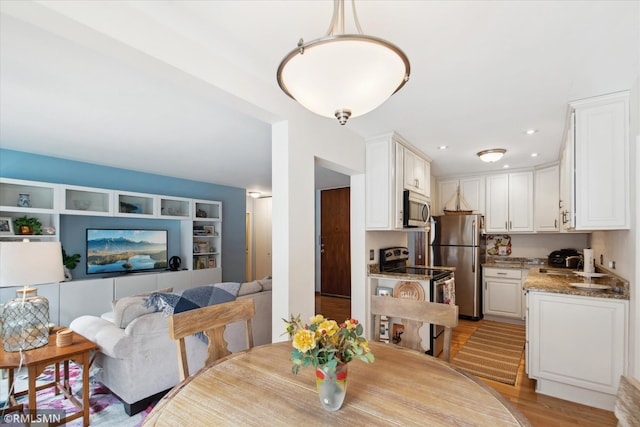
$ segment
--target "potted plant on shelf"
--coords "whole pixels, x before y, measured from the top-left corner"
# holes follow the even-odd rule
[[[17,234],[26,235],[42,235],[42,227],[41,223],[37,218],[33,217],[27,217],[26,215],[22,217],[15,218],[14,222],[14,226]]]
[[[75,269],[79,261],[80,261],[81,255],[79,254],[68,255],[62,246],[62,256],[63,260],[64,268],[65,281],[68,281],[72,279],[71,270]]]

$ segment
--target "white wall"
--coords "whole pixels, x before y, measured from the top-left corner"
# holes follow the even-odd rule
[[[523,234],[511,234],[512,253],[511,257],[538,258],[547,258],[550,253],[555,250],[567,248],[573,248],[580,251],[585,248],[589,248],[589,234],[580,233],[576,234],[572,233],[556,233],[552,234],[533,234],[529,235]]]

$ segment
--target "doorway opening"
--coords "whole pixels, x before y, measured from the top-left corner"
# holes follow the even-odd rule
[[[316,295],[315,305],[316,313],[321,313],[326,317],[341,322],[350,317],[351,307],[350,212],[350,177],[335,171],[316,164],[315,169],[316,210],[316,262],[315,271],[316,283],[315,287]]]

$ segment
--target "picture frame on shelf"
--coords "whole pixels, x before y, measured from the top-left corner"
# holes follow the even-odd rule
[[[195,253],[199,253],[200,251],[200,245],[199,247],[198,243],[193,243],[193,252]]]
[[[216,259],[214,258],[209,258],[208,261],[208,267],[211,268],[215,268],[217,267],[216,263]]]
[[[215,234],[215,230],[214,226],[203,226],[205,236],[214,236]]]
[[[0,235],[14,235],[13,223],[12,218],[8,217],[0,217]]]

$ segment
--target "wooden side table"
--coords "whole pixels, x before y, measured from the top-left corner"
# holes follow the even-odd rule
[[[66,416],[59,424],[64,424],[74,419],[82,417],[84,426],[89,426],[90,417],[89,394],[89,378],[90,356],[92,351],[97,349],[97,345],[80,335],[74,332],[73,341],[71,345],[63,347],[57,347],[55,333],[50,334],[48,345],[35,349],[23,351],[24,359],[22,365],[28,369],[28,389],[9,396],[9,410],[21,409],[14,398],[28,394],[30,415],[35,418],[37,412],[36,407],[36,392],[43,389],[55,387],[55,395],[62,393],[77,407],[78,411]],[[10,391],[14,381],[14,371],[20,365],[20,352],[5,352],[0,342],[0,368],[8,369],[8,381]],[[69,361],[73,361],[82,367],[82,398],[81,402],[73,395],[69,380]],[[55,376],[54,381],[36,387],[36,377],[42,373],[44,369],[53,364],[55,365]],[[62,361],[64,369],[63,378],[60,378],[60,365]]]

